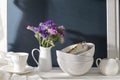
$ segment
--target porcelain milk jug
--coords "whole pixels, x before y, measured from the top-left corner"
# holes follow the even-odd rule
[[[108,76],[116,75],[118,73],[119,69],[118,58],[115,59],[113,58],[106,59],[108,58],[104,59],[100,59],[99,57],[96,61],[96,64],[98,68],[99,68],[101,73]],[[99,61],[99,65],[98,63]]]

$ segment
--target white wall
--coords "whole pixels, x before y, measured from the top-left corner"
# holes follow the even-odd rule
[[[7,51],[7,0],[0,0],[0,14],[2,22],[1,23],[3,24],[1,24],[3,28],[3,31],[1,32],[5,32],[3,34],[3,38],[1,42],[0,40],[0,51]],[[1,34],[1,33],[0,32],[0,34]]]

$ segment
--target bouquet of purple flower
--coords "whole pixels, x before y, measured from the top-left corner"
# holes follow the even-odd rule
[[[63,26],[59,26],[52,22],[54,21],[51,20],[49,20],[43,23],[40,23],[38,27],[28,26],[27,25],[27,29],[33,31],[35,34],[35,36],[38,41],[40,46],[45,47],[47,47],[54,46],[57,41],[58,43],[58,41],[62,43],[64,42],[64,27]]]

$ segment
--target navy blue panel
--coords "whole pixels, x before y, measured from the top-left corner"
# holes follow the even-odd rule
[[[36,65],[31,56],[31,50],[34,48],[39,46],[36,39],[34,38],[34,34],[26,29],[27,24],[28,25],[32,25],[36,26],[40,23],[38,22],[45,21],[51,19],[56,23],[60,25],[64,25],[65,29],[65,43],[63,44],[57,43],[55,47],[52,48],[52,58],[53,66],[58,66],[56,59],[56,49],[61,49],[69,45],[80,42],[81,41],[85,41],[94,43],[96,45],[96,49],[94,59],[100,57],[102,58],[107,57],[107,51],[106,26],[106,0],[8,0],[8,51],[21,51],[28,52],[30,55],[28,59],[28,64],[33,66],[37,66]],[[36,57],[38,58],[38,56],[36,53]]]

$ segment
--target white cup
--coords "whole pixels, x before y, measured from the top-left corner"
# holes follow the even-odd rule
[[[10,53],[11,60],[13,64],[13,68],[15,72],[24,72],[26,67],[27,60],[28,56],[28,53],[22,52],[14,52],[16,53],[12,52],[14,53]]]

